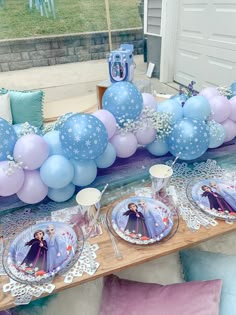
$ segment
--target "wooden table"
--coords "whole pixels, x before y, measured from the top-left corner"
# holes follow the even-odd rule
[[[124,269],[130,267],[146,262],[192,246],[217,236],[222,235],[228,232],[236,230],[236,224],[227,224],[220,220],[218,225],[209,229],[202,228],[197,232],[193,232],[189,230],[184,221],[180,219],[178,231],[176,233],[169,241],[156,245],[151,245],[146,247],[140,246],[134,246],[122,240],[117,240],[118,246],[123,256],[123,260],[116,260],[110,238],[105,228],[101,236],[91,239],[90,243],[96,243],[100,246],[97,252],[97,260],[100,264],[100,265],[97,271],[94,275],[90,276],[86,274],[81,277],[75,277],[73,283],[65,284],[62,277],[56,278],[54,282],[56,286],[55,293],[71,287],[76,286],[85,282],[93,280],[99,277],[105,276]],[[4,276],[0,276],[0,310],[8,309],[15,306],[14,304],[14,300],[9,293],[3,293],[1,286],[9,281],[8,277]],[[108,211],[108,206],[102,209],[102,211]],[[110,207],[115,205],[114,204],[109,206]]]

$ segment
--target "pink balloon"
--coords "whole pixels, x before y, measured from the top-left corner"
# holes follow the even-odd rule
[[[227,142],[233,139],[236,135],[236,123],[229,119],[225,120],[222,124],[222,125],[224,128],[226,132],[226,137],[224,142]]]
[[[157,105],[157,101],[155,97],[152,94],[148,93],[142,93],[143,101],[143,107],[155,109],[153,110],[156,110]]]
[[[92,114],[96,117],[103,123],[107,131],[108,135],[108,139],[109,139],[115,134],[116,128],[116,120],[112,113],[106,110],[102,109],[103,110],[99,110]]]
[[[37,203],[41,201],[47,196],[48,192],[48,187],[43,183],[41,179],[40,174],[38,171],[25,171],[25,179],[23,185],[17,194],[18,198],[24,202],[29,204],[33,204]]]
[[[210,119],[215,120],[215,121],[220,123],[224,121],[228,118],[230,117],[231,111],[231,105],[229,101],[226,97],[222,96],[215,96],[209,100],[209,103],[211,107],[211,111],[212,113]]]
[[[199,95],[201,95],[208,99],[209,100],[211,100],[209,99],[215,96],[220,96],[220,92],[214,87],[207,87],[205,88],[204,89],[200,91]]]
[[[229,101],[231,103],[231,107],[232,109],[231,114],[229,118],[234,121],[236,122],[236,96],[232,97]]]
[[[7,171],[9,171],[8,161],[1,161],[0,164],[0,196],[9,196],[14,194],[18,192],[18,190],[22,187],[24,180],[24,171],[20,168],[14,168],[12,173],[7,173]]]
[[[14,158],[17,162],[22,162],[23,164],[23,168],[29,170],[34,170],[38,168],[45,162],[49,155],[49,147],[46,141],[41,136],[34,134],[30,134],[22,137],[17,141],[15,145],[13,154]]]
[[[136,137],[139,144],[144,145],[146,145],[154,141],[155,140],[157,131],[153,128],[148,126],[142,129],[140,128],[135,134]]]
[[[130,157],[131,156],[136,152],[137,146],[138,145],[137,140],[133,133],[129,132],[122,134],[117,134],[112,137],[110,141],[113,146],[114,146],[116,151],[117,157],[124,158]]]

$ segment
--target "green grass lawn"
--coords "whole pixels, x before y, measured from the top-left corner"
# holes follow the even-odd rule
[[[35,36],[52,35],[85,32],[101,31],[107,29],[105,7],[105,0],[55,0],[56,4],[56,11],[57,17],[55,20],[51,18],[41,17],[39,12],[36,10],[30,11],[28,7],[28,0],[5,0],[5,5],[0,8],[0,39],[7,39],[29,37]],[[109,0],[110,6],[111,29],[116,29],[131,28],[141,26],[141,22],[138,10],[138,0]]]

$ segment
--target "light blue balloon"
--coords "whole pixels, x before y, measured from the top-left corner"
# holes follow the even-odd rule
[[[224,127],[220,124],[214,121],[210,121],[208,122],[209,130],[209,148],[216,148],[223,144],[225,140],[226,136],[226,132]]]
[[[232,91],[236,91],[236,81],[232,83],[230,87]]]
[[[109,167],[115,162],[116,158],[116,151],[114,147],[111,143],[108,143],[108,144],[103,154],[96,159],[95,162],[98,168],[105,168]]]
[[[177,156],[181,151],[180,159],[185,160],[192,160],[197,158],[201,156],[208,149],[209,145],[209,128],[205,121],[201,120],[195,120],[185,117],[174,124],[171,132],[167,139],[169,150],[173,156]]]
[[[60,129],[68,118],[73,115],[75,114],[71,112],[70,112],[68,113],[67,113],[59,117],[56,121],[54,126],[54,130],[60,130]]]
[[[66,186],[71,182],[74,175],[74,169],[72,164],[68,159],[63,156],[59,155],[52,155],[47,159],[41,167],[40,170],[40,175],[42,180],[47,186],[51,188],[58,189],[62,188]]]
[[[17,136],[15,131],[13,127],[5,120],[1,118],[0,119],[0,161],[2,161],[7,160],[7,156],[9,155],[13,156],[13,151],[15,144],[17,140]]]
[[[185,103],[184,107],[183,108],[184,112],[184,116],[189,118],[203,120],[207,120],[211,113],[211,109],[210,105],[208,101],[205,97],[201,95],[197,95],[197,96],[190,97]]]
[[[188,97],[186,94],[182,93],[183,94],[178,94],[171,97],[170,99],[172,99],[179,102],[182,107],[183,107],[185,102],[187,101]]]
[[[58,130],[54,130],[49,132],[48,132],[43,136],[44,140],[48,143],[49,149],[49,156],[54,155],[64,155],[64,152],[63,152],[61,143],[60,138],[60,134]]]
[[[26,123],[24,123],[16,124],[12,125],[17,135],[17,137],[18,139],[23,136],[29,134],[33,134],[42,135],[42,132],[38,127],[30,125],[27,121]]]
[[[97,175],[97,167],[95,162],[91,160],[85,161],[79,161],[71,160],[72,165],[73,163],[74,171],[74,176],[71,182],[77,186],[86,186],[92,183],[95,179]]]
[[[172,115],[171,122],[171,124],[175,123],[175,122],[183,117],[183,110],[182,106],[177,100],[173,99],[168,99],[170,100],[167,100],[158,104],[157,107],[157,112],[166,113],[168,113]]]
[[[49,188],[48,193],[48,197],[52,200],[56,202],[63,202],[68,200],[74,195],[75,189],[75,185],[74,185],[71,183],[65,187],[61,188],[62,189],[57,189]]]
[[[118,82],[113,84],[107,89],[103,95],[102,102],[103,109],[110,111],[117,120],[118,124],[122,126],[127,120],[136,120],[140,115],[142,111],[143,107],[143,98],[141,93],[135,85],[129,82]]]
[[[168,153],[169,152],[169,148],[166,139],[160,140],[161,139],[156,139],[156,140],[146,146],[146,149],[152,154],[156,156],[162,156]]]
[[[77,160],[92,160],[98,157],[104,152],[106,147],[108,143],[108,134],[106,128],[102,122],[98,118],[93,115],[87,114],[75,114],[69,117],[60,128],[60,138],[63,150],[65,155],[69,158]]]

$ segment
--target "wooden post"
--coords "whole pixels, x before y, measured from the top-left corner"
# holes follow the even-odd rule
[[[105,0],[106,12],[106,16],[108,29],[109,41],[109,46],[111,52],[112,50],[112,46],[111,31],[111,26],[110,17],[109,4],[109,0]]]

